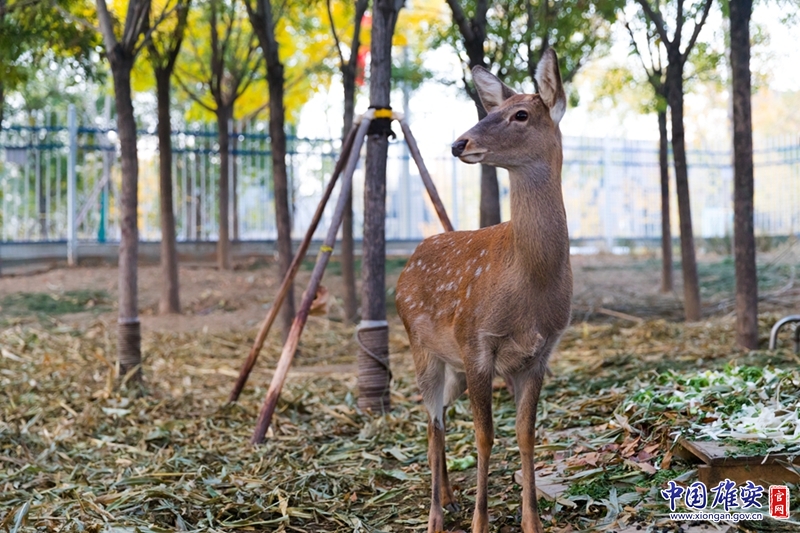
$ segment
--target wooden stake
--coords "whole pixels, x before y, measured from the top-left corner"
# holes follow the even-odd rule
[[[270,330],[274,322],[302,261],[306,254],[313,236],[322,217],[325,208],[341,172],[349,158],[356,132],[356,128],[352,128],[346,138],[339,158],[335,166],[332,176],[322,197],[303,240],[295,255],[291,264],[285,275],[274,302],[261,326],[248,356],[241,369],[236,382],[228,398],[229,404],[238,401],[240,395],[254,366]]]
[[[420,175],[439,218],[446,232],[447,231],[454,231],[454,229],[423,160],[415,140],[405,119],[399,118],[404,137],[407,143],[412,156],[419,170]]]
[[[359,157],[359,153],[374,111],[370,109],[363,117],[354,139],[353,145],[348,157],[337,205],[324,243],[321,247],[313,272],[299,309],[296,315],[262,406],[251,442],[256,445],[262,443],[270,423],[289,368],[296,351],[300,336],[307,320],[309,311],[315,296],[334,246],[346,203],[352,187],[352,177]]]

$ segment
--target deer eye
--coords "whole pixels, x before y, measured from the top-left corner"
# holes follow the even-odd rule
[[[515,120],[520,121],[526,121],[528,118],[528,113],[525,111],[518,111],[515,115]]]

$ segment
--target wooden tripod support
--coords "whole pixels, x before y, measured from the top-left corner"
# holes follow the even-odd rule
[[[311,224],[284,278],[275,301],[262,325],[229,397],[230,402],[237,401],[253,367],[290,285],[293,281],[301,262],[307,251],[313,234],[316,229],[339,175],[344,172],[339,198],[325,239],[320,249],[314,269],[284,346],[260,412],[251,442],[255,444],[262,443],[272,419],[277,402],[295,353],[312,304],[335,244],[337,234],[342,221],[346,200],[352,189],[352,179],[367,130],[375,111],[371,109],[356,121],[358,128],[353,128],[344,143],[342,153],[335,167],[334,172],[312,220]],[[425,166],[413,135],[401,115],[394,113],[392,118],[399,121],[413,158],[419,169],[421,177],[445,231],[452,231],[453,228],[431,178]]]

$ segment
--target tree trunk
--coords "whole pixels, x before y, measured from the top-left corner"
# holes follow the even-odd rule
[[[2,131],[2,124],[4,117],[5,88],[2,80],[0,80],[0,131]]]
[[[683,63],[680,57],[680,52],[676,51],[669,58],[669,65],[667,69],[668,99],[671,114],[673,157],[674,161],[679,217],[683,279],[685,317],[687,321],[698,321],[701,317],[701,305],[691,217],[687,165],[684,134],[683,113]]]
[[[658,111],[659,138],[659,156],[661,191],[662,259],[662,275],[661,292],[665,293],[673,291],[673,272],[672,243],[670,217],[669,176],[668,151],[667,115],[666,110]]]
[[[501,223],[501,213],[498,181],[496,167],[481,164],[481,185],[480,208],[480,227],[485,227],[495,225]]]
[[[234,127],[232,132],[231,147],[232,152],[228,155],[231,160],[231,191],[230,189],[232,211],[231,215],[232,219],[232,240],[235,242],[240,240],[239,229],[238,198],[238,168],[237,159],[238,141],[239,133],[237,132],[236,123],[234,123]]]
[[[743,348],[758,349],[758,325],[757,314],[758,296],[755,243],[753,222],[754,214],[754,188],[750,64],[750,42],[749,25],[752,12],[752,0],[731,0],[730,7],[731,52],[733,107],[734,194],[734,243],[736,286],[737,341]]]
[[[344,287],[344,310],[348,322],[357,320],[358,306],[355,277],[355,260],[353,226],[352,189],[349,193],[343,216],[341,255],[342,275]],[[355,68],[345,68],[343,72],[344,102],[344,124],[342,136],[343,143],[353,126],[356,87],[355,82]],[[357,50],[350,53],[357,54]]]
[[[390,409],[389,387],[388,328],[379,325],[386,322],[385,249],[385,237],[386,161],[388,149],[388,136],[382,132],[369,135],[367,146],[364,203],[364,233],[362,259],[362,325],[375,324],[376,336],[370,336],[371,341],[367,347],[376,358],[367,354],[363,346],[358,355],[359,381],[358,407],[379,412]],[[390,106],[391,58],[392,37],[399,9],[402,3],[395,0],[375,0],[373,7],[370,77],[370,107],[385,108]]]
[[[119,251],[119,318],[118,351],[120,376],[124,376],[136,368],[131,381],[141,381],[141,339],[138,312],[137,262],[138,254],[138,228],[137,223],[138,201],[138,159],[136,125],[131,94],[131,82],[130,75],[134,59],[125,55],[117,49],[109,51],[111,62],[117,113],[117,130],[120,144],[122,183],[119,202],[121,235]]]
[[[219,214],[217,254],[217,265],[220,270],[227,270],[231,269],[230,258],[230,246],[229,229],[230,225],[229,210],[229,143],[230,137],[228,127],[232,112],[232,107],[220,104],[216,110],[220,159],[220,170],[218,190]]]
[[[480,227],[485,227],[495,225],[501,223],[501,210],[500,203],[499,186],[496,167],[481,164],[481,190],[479,220]],[[476,106],[479,121],[488,115],[479,99],[477,93],[473,91],[471,95]]]
[[[160,201],[161,243],[161,255],[162,285],[159,303],[159,314],[180,313],[178,270],[176,243],[175,218],[173,209],[172,166],[171,125],[170,108],[170,87],[171,71],[163,69],[155,69],[154,75],[156,79],[157,93],[158,123],[157,128],[159,148]]]
[[[279,63],[272,65],[268,71],[268,79],[270,99],[269,106],[270,111],[269,128],[272,158],[272,168],[276,216],[278,257],[279,269],[279,279],[283,277],[288,270],[293,258],[291,236],[291,221],[290,217],[287,172],[285,159],[286,155],[285,115],[284,102],[284,76],[283,65]],[[295,314],[294,288],[292,284],[289,289],[281,311],[281,318],[283,338],[287,339]]]

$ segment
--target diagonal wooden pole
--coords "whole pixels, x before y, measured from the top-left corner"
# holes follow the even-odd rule
[[[429,173],[425,165],[415,139],[413,136],[409,127],[402,115],[395,114],[395,117],[400,123],[403,134],[412,156],[419,170],[423,182],[445,231],[454,231],[454,228],[448,216]]]
[[[274,302],[261,326],[251,349],[241,369],[236,382],[228,398],[229,403],[237,402],[254,366],[270,330],[274,322],[302,261],[306,254],[313,236],[322,217],[324,210],[336,183],[348,159],[356,132],[356,128],[352,128],[344,142],[340,156],[336,164],[330,180],[313,217],[310,225],[285,275]]]
[[[262,406],[251,442],[256,445],[262,443],[272,419],[277,402],[299,342],[299,338],[307,320],[310,309],[334,246],[343,215],[347,199],[352,188],[352,178],[369,124],[374,114],[374,110],[370,109],[362,118],[354,139],[352,148],[348,156],[336,208],[323,245],[321,246],[313,272],[299,309],[296,315]]]

